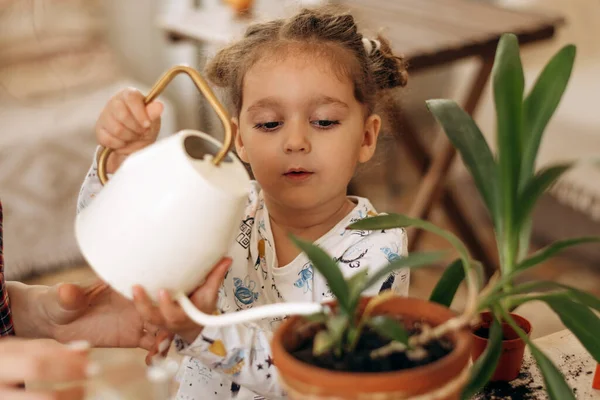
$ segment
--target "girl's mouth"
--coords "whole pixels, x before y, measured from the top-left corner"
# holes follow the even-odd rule
[[[311,177],[314,173],[300,168],[295,168],[287,171],[284,175],[287,178],[294,181],[303,181]]]

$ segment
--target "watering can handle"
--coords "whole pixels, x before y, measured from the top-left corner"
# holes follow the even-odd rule
[[[178,65],[169,69],[156,83],[144,100],[145,104],[148,104],[158,97],[175,76],[181,73],[187,74],[199,90],[207,99],[217,114],[223,125],[224,129],[224,142],[222,147],[212,161],[216,166],[223,160],[229,151],[233,141],[232,132],[229,115],[199,72],[191,67],[183,65]],[[98,157],[98,176],[103,186],[108,180],[106,169],[107,162],[109,155],[114,151],[109,148],[103,148]]]

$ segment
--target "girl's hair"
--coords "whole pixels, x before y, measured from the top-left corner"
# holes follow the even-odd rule
[[[376,40],[367,39],[359,32],[353,17],[349,14],[331,11],[327,7],[316,9],[305,9],[289,19],[281,19],[251,25],[241,40],[219,51],[206,67],[206,73],[209,80],[216,85],[225,89],[228,99],[238,115],[241,109],[243,80],[246,72],[258,61],[265,57],[276,58],[285,57],[290,50],[305,56],[330,58],[336,74],[341,77],[347,77],[352,80],[356,99],[367,107],[368,116],[375,108],[378,91],[403,86],[407,83],[407,66],[404,59],[393,54],[388,41],[379,35]],[[297,52],[298,47],[308,51]]]

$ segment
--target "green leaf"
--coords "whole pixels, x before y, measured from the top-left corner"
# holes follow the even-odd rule
[[[468,251],[462,241],[452,233],[438,227],[433,223],[417,218],[411,218],[407,216],[399,214],[384,215],[362,219],[350,225],[348,229],[373,230],[390,229],[402,227],[412,226],[435,234],[447,240],[459,254],[462,261],[463,267],[468,271],[471,267],[471,259]]]
[[[346,352],[350,352],[354,350],[355,343],[357,343],[360,335],[362,331],[362,326],[349,326],[347,332],[347,343]]]
[[[366,290],[381,280],[388,277],[392,273],[399,269],[406,268],[414,268],[431,265],[444,258],[445,252],[416,252],[400,258],[390,263],[372,274],[365,283],[362,291]]]
[[[594,309],[600,313],[600,299],[592,294],[585,291],[562,284],[551,282],[560,287],[566,290],[568,295],[572,300],[577,302],[581,304]]]
[[[415,224],[415,219],[409,217],[401,214],[389,214],[385,215],[380,215],[373,217],[364,218],[349,225],[347,229],[364,230],[380,230],[400,228],[411,226]]]
[[[511,275],[513,276],[525,270],[535,266],[543,262],[565,249],[580,244],[596,242],[600,242],[600,237],[594,236],[585,237],[575,238],[558,241],[536,252],[526,259],[517,265],[514,271]]]
[[[538,300],[543,301],[548,298],[562,297],[566,296],[572,300],[600,312],[600,299],[590,293],[581,290],[564,284],[550,281],[535,281],[521,284],[506,292],[486,298],[481,304],[483,306],[488,303],[494,303],[506,298],[510,298],[510,304],[511,308],[517,307],[525,303]],[[524,296],[520,295],[542,290],[552,290],[552,291]]]
[[[502,352],[502,342],[503,336],[500,322],[494,317],[490,330],[490,335],[486,349],[478,359],[474,363],[471,370],[471,376],[470,380],[462,394],[462,399],[470,399],[483,388],[492,377],[496,368]]]
[[[368,278],[368,269],[363,269],[356,273],[348,279],[347,283],[349,288],[349,304],[351,309],[355,307],[363,291]]]
[[[301,249],[309,258],[313,266],[325,279],[330,289],[337,300],[340,308],[348,313],[352,310],[348,310],[349,302],[349,289],[342,273],[336,262],[325,252],[318,246],[306,241],[299,239],[292,235],[290,237],[293,243]]]
[[[458,259],[449,265],[445,270],[442,276],[438,282],[431,295],[429,301],[437,303],[445,306],[450,307],[456,293],[465,276],[462,260]]]
[[[578,338],[581,343],[599,364],[600,362],[600,340],[598,340],[598,332],[600,332],[600,319],[587,307],[579,303],[570,301],[567,296],[548,298],[544,300],[558,315],[567,328]]]
[[[318,356],[323,354],[327,352],[332,348],[335,343],[335,341],[331,336],[328,331],[324,330],[318,332],[315,336],[313,344],[313,355]]]
[[[367,323],[373,329],[380,335],[393,341],[399,342],[404,344],[408,346],[409,334],[401,324],[397,321],[387,316],[376,316],[369,319]]]
[[[555,292],[551,292],[539,294],[531,294],[520,296],[506,296],[502,297],[508,300],[505,304],[508,309],[513,310],[518,307],[526,303],[533,301],[545,301],[549,299],[567,296],[568,294],[563,291],[559,291]]]
[[[306,321],[314,323],[325,323],[329,317],[329,316],[324,313],[318,313],[309,315],[303,317]]]
[[[426,102],[429,109],[442,126],[450,141],[460,154],[466,166],[470,172],[494,222],[498,222],[499,214],[497,200],[497,180],[489,177],[497,177],[497,167],[492,153],[483,135],[474,120],[455,101],[444,99],[439,100],[435,99]]]
[[[503,320],[509,323],[522,340],[526,342],[529,347],[532,354],[535,359],[543,377],[545,384],[546,390],[551,400],[575,400],[573,393],[566,382],[564,376],[548,358],[545,354],[540,351],[529,339],[527,335],[523,331],[514,321],[507,312],[502,309],[498,309],[502,314]]]
[[[555,111],[561,99],[570,78],[576,54],[576,47],[568,44],[555,54],[540,74],[531,91],[524,101],[524,123],[527,134],[524,142],[520,180],[520,188],[524,187],[534,172],[537,155],[544,131],[548,123]]]
[[[500,219],[504,225],[502,230],[507,235],[511,235],[513,229],[512,225],[516,206],[521,154],[522,156],[523,108],[524,76],[520,58],[518,38],[513,34],[503,34],[498,44],[492,74],[493,88],[497,121],[498,177],[500,181],[499,191],[501,215]]]
[[[400,214],[383,215],[362,219],[350,225],[348,229],[371,230],[377,230],[398,228],[411,226],[428,231],[446,239],[459,253],[464,262],[468,262],[470,259],[468,251],[460,239],[450,232],[438,227],[433,223],[417,218],[413,218]]]
[[[339,342],[342,338],[345,331],[348,325],[348,317],[345,315],[336,315],[329,318],[326,323],[329,333],[329,335],[334,342]]]
[[[516,290],[521,288],[523,294],[534,289],[560,289],[560,291],[550,292],[548,298],[553,298],[557,296],[566,296],[572,300],[600,312],[600,299],[588,292],[563,284],[551,281],[538,281],[534,282],[526,283],[515,287]]]
[[[530,249],[530,244],[532,228],[532,215],[527,216],[522,222],[520,231],[519,236],[519,251],[518,255],[517,262],[521,262],[525,258],[527,257]]]
[[[543,377],[547,393],[552,400],[576,400],[572,390],[568,385],[563,375],[550,360],[547,356],[538,349],[533,343],[529,341],[528,344],[531,352],[537,363],[538,367],[539,367]]]
[[[539,172],[527,183],[522,191],[519,195],[518,201],[519,207],[516,209],[515,224],[517,232],[524,225],[532,212],[537,202],[541,196],[563,173],[570,169],[574,165],[571,163],[563,164],[551,166],[544,169]]]

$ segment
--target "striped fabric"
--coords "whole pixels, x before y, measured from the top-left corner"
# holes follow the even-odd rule
[[[5,286],[5,282],[3,270],[4,265],[3,260],[3,252],[2,229],[2,205],[0,201],[0,336],[13,335],[14,333],[10,309],[9,304],[8,293]]]

